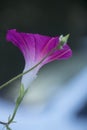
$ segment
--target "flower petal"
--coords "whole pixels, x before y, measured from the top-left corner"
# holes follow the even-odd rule
[[[19,48],[22,52],[26,61],[28,61],[28,60],[32,62],[33,61],[37,59],[39,59],[41,52],[43,48],[51,38],[51,37],[41,35],[37,34],[24,33],[20,33],[15,30],[17,29],[11,29],[13,30],[8,30],[7,36],[6,37],[8,41],[10,41]]]
[[[55,60],[61,60],[70,58],[72,55],[72,51],[68,45],[67,44],[62,47],[64,48],[56,51],[45,59],[44,63],[47,64],[45,63],[51,62]]]

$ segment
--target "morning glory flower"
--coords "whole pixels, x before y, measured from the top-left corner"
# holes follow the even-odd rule
[[[43,59],[44,59],[38,66],[28,73],[22,76],[22,81],[21,81],[24,85],[25,88],[29,87],[30,83],[36,78],[37,74],[37,73],[42,66],[52,61],[57,60],[67,59],[71,57],[72,53],[71,49],[70,48],[67,44],[67,39],[65,37],[61,36],[60,37],[58,36],[54,37],[37,34],[28,33],[18,32],[17,33],[16,29],[10,29],[12,30],[8,30],[6,37],[7,41],[12,42],[13,44],[19,48],[23,55],[25,60],[25,66],[23,72],[27,71],[28,70],[37,64]],[[54,52],[53,50],[54,48]],[[51,52],[53,53],[50,53]]]

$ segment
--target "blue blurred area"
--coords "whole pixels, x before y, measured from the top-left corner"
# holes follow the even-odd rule
[[[55,96],[51,97],[51,99],[47,102],[46,102],[44,106],[32,107],[31,105],[29,106],[24,106],[22,103],[21,107],[20,107],[15,119],[17,122],[16,124],[12,124],[11,126],[13,130],[19,130],[17,129],[25,130],[23,129],[29,130],[27,129],[36,130],[49,130],[47,129],[54,130],[87,130],[87,116],[86,117],[81,117],[77,116],[78,111],[82,111],[81,110],[84,106],[87,100],[87,68],[84,68],[79,74],[73,78],[64,86],[66,88],[61,88],[59,93],[57,92],[56,91]],[[11,112],[13,108],[13,104],[0,99],[0,112],[2,116],[1,115],[0,120],[2,119],[6,121],[6,119],[9,115]],[[1,129],[1,124],[0,127]],[[85,114],[87,115],[87,113]],[[4,113],[4,117],[3,115]]]

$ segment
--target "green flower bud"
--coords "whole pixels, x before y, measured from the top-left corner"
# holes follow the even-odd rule
[[[67,42],[70,35],[71,34],[67,34],[66,36],[61,35],[59,38],[60,42],[58,46],[58,49],[62,49],[63,48],[63,44],[64,46]]]

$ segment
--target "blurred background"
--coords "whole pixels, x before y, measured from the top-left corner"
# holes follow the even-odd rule
[[[24,65],[25,64],[23,56],[18,48],[14,47],[11,43],[6,42],[5,36],[8,29],[12,29],[14,28],[21,32],[38,33],[40,34],[54,36],[64,34],[62,35],[71,34],[68,42],[70,47],[73,51],[73,56],[69,60],[59,61],[55,61],[46,65],[39,71],[38,76],[34,82],[30,85],[30,89],[23,102],[17,115],[16,119],[18,123],[13,125],[13,130],[23,129],[22,125],[26,126],[26,130],[30,129],[33,130],[46,130],[50,129],[59,130],[87,130],[87,1],[85,0],[45,0],[14,0],[16,1],[8,0],[9,1],[3,0],[0,4],[0,85],[2,84],[23,71]],[[0,120],[7,118],[8,113],[11,113],[12,109],[13,109],[15,97],[18,95],[18,87],[19,89],[21,79],[18,79],[7,87],[0,91],[0,112],[2,116],[2,109],[6,116],[4,117],[0,116]],[[7,108],[8,106],[8,112],[6,108]]]

